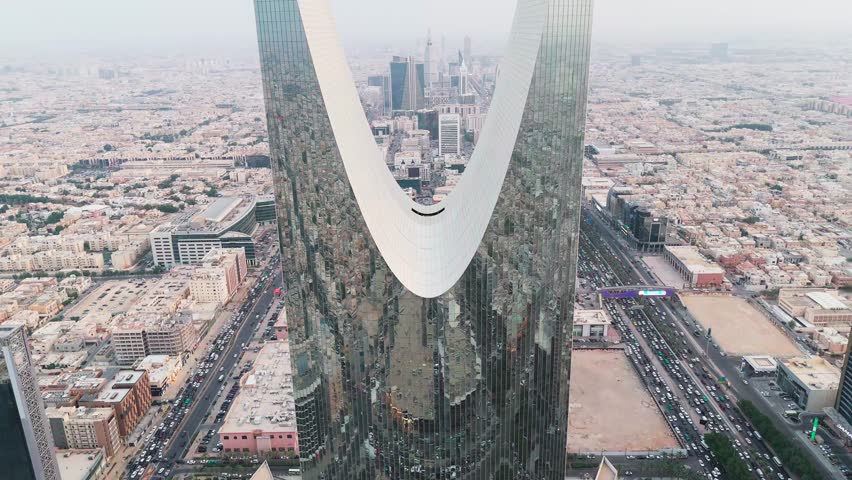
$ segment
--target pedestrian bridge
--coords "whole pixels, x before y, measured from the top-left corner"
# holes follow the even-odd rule
[[[606,287],[599,289],[598,293],[604,298],[615,299],[641,297],[670,297],[677,293],[677,289],[656,285],[632,285],[628,286],[622,286]]]

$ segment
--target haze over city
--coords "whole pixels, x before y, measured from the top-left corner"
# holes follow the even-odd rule
[[[587,480],[674,478],[686,480],[819,480],[852,478],[852,32],[852,3],[837,1],[520,0],[342,0],[311,0],[6,1],[0,16],[0,447],[1,480]]]

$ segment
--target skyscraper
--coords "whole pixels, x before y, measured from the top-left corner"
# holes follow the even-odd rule
[[[303,479],[564,479],[571,340],[591,16],[591,0],[520,0],[496,90],[477,147],[457,188],[439,205],[425,206],[414,203],[399,189],[382,161],[370,162],[376,149],[325,0],[255,0],[261,64],[278,211]]]
[[[848,422],[852,425],[852,371],[850,371],[850,356],[852,356],[852,332],[850,332],[850,342],[848,345],[843,364],[842,374],[836,401],[835,408],[840,415]]]
[[[0,326],[0,433],[0,463],[2,470],[2,477],[18,480],[60,480],[59,473],[44,407],[32,364],[23,326],[19,325],[4,324]]]
[[[443,114],[439,116],[439,154],[444,155],[451,154],[456,155],[460,154],[461,134],[460,127],[461,121],[460,114]]]
[[[425,101],[425,69],[424,64],[415,62],[414,57],[398,57],[394,56],[390,65],[391,87],[391,96],[392,110],[404,110],[411,111],[423,108]]]

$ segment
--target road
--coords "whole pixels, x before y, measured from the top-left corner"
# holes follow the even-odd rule
[[[274,290],[282,283],[277,255],[261,272],[258,281],[239,310],[222,327],[210,345],[209,349],[199,361],[199,365],[188,379],[173,403],[169,413],[158,427],[153,428],[136,458],[128,465],[126,477],[132,480],[142,477],[143,471],[152,467],[154,472],[163,477],[168,477],[176,460],[182,458],[191,440],[204,420],[215,401],[220,384],[218,380],[220,375],[230,376],[242,352],[241,344],[246,343],[266,311],[275,299]]]
[[[188,412],[180,429],[181,433],[179,438],[169,444],[164,455],[167,458],[184,458],[190,441],[198,431],[205,418],[209,415],[216,400],[216,395],[221,384],[218,380],[220,374],[229,379],[242,353],[241,345],[248,343],[264,314],[274,301],[275,297],[273,290],[281,286],[282,280],[280,275],[274,275],[269,287],[265,289],[249,312],[246,319],[218,359],[210,369],[211,373],[204,380],[199,392],[196,396],[197,400],[191,404]],[[225,371],[220,371],[223,366]]]
[[[711,372],[729,379],[727,390],[730,395],[738,399],[747,399],[763,410],[767,409],[766,399],[757,392],[740,381],[739,359],[725,355],[717,348],[706,349],[707,342],[698,342],[692,335],[694,324],[691,318],[684,319],[684,311],[673,307],[669,302],[658,302],[661,309],[672,318],[681,320],[671,324],[674,329],[681,332],[684,339],[689,339],[687,343],[697,352],[704,352],[700,360]],[[630,281],[640,283],[655,284],[659,282],[649,272],[635,266],[640,261],[635,254],[628,255],[624,251],[630,251],[609,227],[604,219],[596,213],[590,215],[594,208],[584,210],[584,219],[592,219],[599,238],[605,242],[611,252],[618,256],[619,267],[629,266]],[[769,416],[776,428],[796,438],[824,478],[840,479],[844,477],[823,455],[800,434],[797,434],[797,426],[791,425],[774,412],[770,412]],[[732,409],[736,416],[730,420],[741,427],[749,427],[748,423],[738,409]],[[763,450],[771,453],[771,449],[762,442],[755,442],[761,444]]]

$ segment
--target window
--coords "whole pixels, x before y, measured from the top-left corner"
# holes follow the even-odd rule
[[[293,437],[292,434],[287,434],[287,438],[290,439],[294,438]]]
[[[223,438],[226,440],[230,439],[229,438],[228,434],[227,436],[226,434]]]
[[[247,437],[246,435],[242,435],[241,439],[242,438],[244,440],[248,439],[247,438]]]

